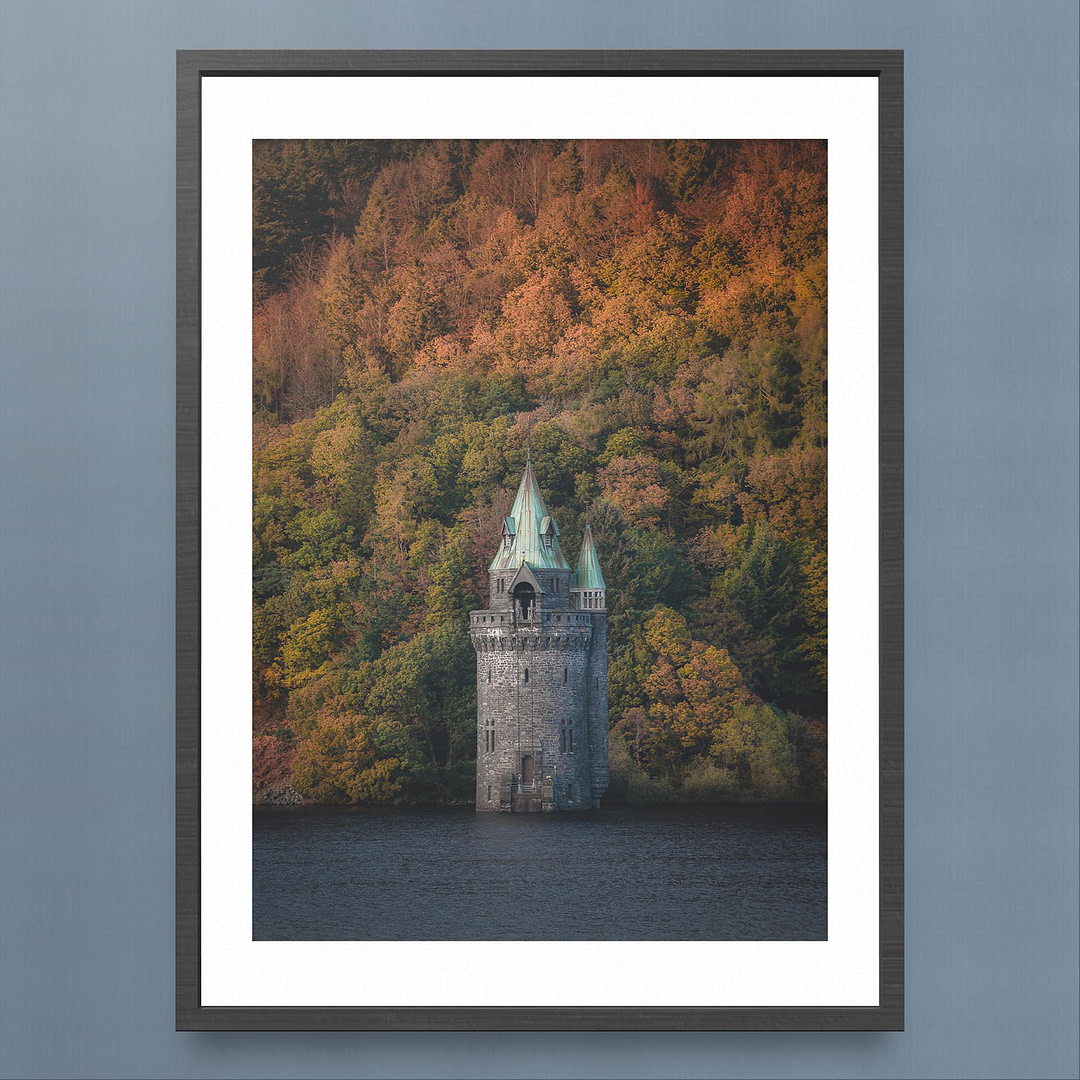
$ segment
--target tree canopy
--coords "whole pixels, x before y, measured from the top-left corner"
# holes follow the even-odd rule
[[[613,792],[628,797],[818,798],[824,795],[827,583],[826,150],[817,142],[537,141],[372,142],[344,140],[257,142],[253,178],[253,524],[255,787],[287,779],[308,799],[359,802],[468,799],[475,753],[475,659],[467,637],[468,612],[487,595],[486,569],[530,446],[534,469],[570,553],[589,520],[608,585]]]

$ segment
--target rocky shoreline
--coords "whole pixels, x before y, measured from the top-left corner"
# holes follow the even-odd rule
[[[254,805],[293,806],[302,805],[306,802],[290,783],[269,785],[256,793],[253,801]]]

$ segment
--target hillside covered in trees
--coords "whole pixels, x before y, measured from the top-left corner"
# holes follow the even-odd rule
[[[254,144],[253,335],[254,790],[257,796],[288,791],[322,802],[469,801],[475,758],[475,658],[468,637],[468,610],[486,604],[487,570],[530,445],[533,466],[568,552],[577,551],[585,521],[590,521],[608,585],[612,799],[823,799],[826,755],[826,150],[820,142],[431,142],[297,141]]]

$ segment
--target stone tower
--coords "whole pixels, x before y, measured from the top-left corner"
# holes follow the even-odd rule
[[[477,811],[519,812],[592,809],[598,806],[608,783],[606,588],[590,530],[587,525],[576,572],[572,571],[560,548],[558,526],[548,512],[529,460],[510,514],[503,522],[501,543],[489,568],[489,607],[470,613],[470,636],[477,655]]]

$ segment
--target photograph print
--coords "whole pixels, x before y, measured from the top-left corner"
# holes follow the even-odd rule
[[[252,938],[257,941],[826,941],[828,754],[828,143],[823,139],[339,139],[257,139],[252,146]]]

